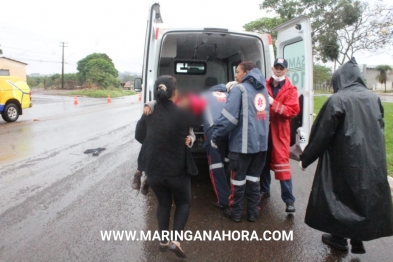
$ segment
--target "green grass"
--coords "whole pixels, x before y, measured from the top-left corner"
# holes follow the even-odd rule
[[[96,98],[106,98],[108,95],[109,94],[111,98],[126,96],[133,95],[137,93],[135,91],[121,90],[79,90],[68,93],[68,95],[77,96],[84,96]]]
[[[384,108],[385,132],[386,152],[387,158],[388,174],[393,177],[393,103],[383,103]]]
[[[317,94],[333,94],[333,91],[323,90],[314,90],[314,93]]]
[[[328,98],[329,97],[323,96],[314,96],[314,112],[316,116],[319,112],[321,108],[325,102]],[[314,115],[314,119],[315,121],[315,117]]]
[[[383,103],[384,109],[385,132],[386,153],[387,159],[388,174],[393,177],[393,103]],[[327,99],[327,97],[319,96],[315,97],[314,98],[314,112],[317,116],[321,108]]]

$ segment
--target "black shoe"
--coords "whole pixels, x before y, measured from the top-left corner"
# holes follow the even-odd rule
[[[270,198],[270,192],[261,192],[260,195],[261,198]]]
[[[334,236],[330,234],[323,234],[322,237],[322,242],[336,249],[343,251],[348,251],[348,246],[347,239],[342,237]]]
[[[354,240],[351,239],[350,241],[351,247],[352,245],[351,251],[352,253],[357,254],[362,254],[366,253],[366,250],[365,249],[362,241]]]
[[[131,184],[132,189],[139,190],[141,186],[141,179],[142,173],[140,171],[136,171],[134,175],[132,185]]]
[[[176,256],[180,258],[186,258],[186,256],[183,250],[181,249],[180,244],[180,243],[175,241],[171,241],[168,246],[168,250],[174,253],[175,253]]]
[[[159,246],[159,251],[162,252],[166,252],[166,250],[167,250],[169,245],[169,241],[165,243],[160,243]]]
[[[241,222],[241,218],[240,217],[238,218],[233,217],[231,213],[229,208],[225,208],[227,209],[224,209],[224,216],[228,217],[228,218],[237,223],[240,222]]]
[[[256,215],[248,215],[247,220],[250,222],[256,222],[258,216]]]
[[[286,203],[286,208],[285,212],[289,214],[294,214],[296,210],[295,211],[294,203]]]
[[[141,188],[141,192],[143,195],[147,195],[149,187],[149,185],[147,179],[145,179],[142,183]]]
[[[211,202],[213,206],[219,209],[224,210],[225,208],[225,206],[224,206],[218,202]]]

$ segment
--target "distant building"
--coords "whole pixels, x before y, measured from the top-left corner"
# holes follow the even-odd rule
[[[126,81],[128,82],[123,82],[122,81],[121,86],[125,89],[131,90],[133,88],[133,84],[131,84],[131,81]]]
[[[5,57],[0,57],[0,75],[3,76],[15,76],[19,77],[25,81],[26,81],[26,67],[27,63],[26,63],[12,59]]]
[[[385,84],[378,83],[377,76],[380,72],[374,68],[378,67],[375,65],[364,65],[360,67],[363,69],[363,75],[366,82],[368,88],[372,90],[385,90]],[[393,90],[393,72],[392,71],[388,72],[387,71],[387,76],[386,89],[389,90]],[[391,67],[393,68],[393,64]]]
[[[33,73],[28,76],[33,77],[39,77],[42,75],[38,73]]]

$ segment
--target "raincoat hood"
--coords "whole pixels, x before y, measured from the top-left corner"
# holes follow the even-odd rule
[[[338,69],[336,71],[333,75],[332,77],[332,81],[334,93],[338,92],[338,91],[351,86],[360,85],[366,88],[367,88],[357,63],[354,57],[351,60],[344,64]]]
[[[262,73],[261,72],[258,68],[253,68],[255,69],[250,70],[248,74],[242,79],[242,83],[247,82],[251,84],[255,89],[259,90],[265,88],[266,80]]]
[[[214,91],[223,92],[227,92],[227,90],[225,84],[219,84],[214,86],[213,86],[208,89],[208,91]]]

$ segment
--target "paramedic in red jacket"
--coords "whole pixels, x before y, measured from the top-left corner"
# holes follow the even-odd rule
[[[270,112],[270,124],[268,150],[265,166],[260,177],[261,193],[261,198],[266,198],[270,197],[270,185],[271,181],[270,170],[273,170],[276,179],[280,180],[281,188],[281,196],[286,205],[286,213],[295,213],[294,201],[295,203],[295,198],[292,193],[292,183],[289,159],[290,152],[290,122],[293,117],[297,116],[300,110],[297,88],[291,84],[290,80],[284,75],[287,73],[288,62],[283,58],[276,58],[272,69],[273,75],[268,79],[266,84],[269,96]]]

